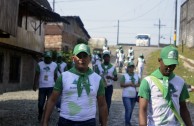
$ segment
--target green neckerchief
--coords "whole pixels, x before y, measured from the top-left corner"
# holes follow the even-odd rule
[[[79,78],[77,82],[77,87],[78,97],[80,97],[82,93],[83,88],[85,88],[87,95],[89,95],[90,91],[90,82],[88,76],[94,72],[89,68],[87,72],[83,73],[80,72],[74,67],[69,70],[69,71],[79,76]]]
[[[109,70],[112,66],[113,65],[109,63],[107,68],[104,67],[108,65],[103,64],[101,65],[104,71],[104,74],[107,74],[108,72],[108,68]]]
[[[128,73],[129,76],[131,76],[131,80],[134,85],[135,83],[134,73]]]
[[[170,87],[172,86],[169,86],[169,80],[170,80],[175,77],[175,74],[173,73],[170,74],[170,76],[163,76],[159,69],[158,69],[154,71],[151,75],[156,77],[157,78],[161,80],[163,80],[162,86],[163,84],[163,90],[162,95],[163,93],[163,98],[167,100],[169,105],[170,104],[171,104],[170,100],[171,102],[171,96]]]

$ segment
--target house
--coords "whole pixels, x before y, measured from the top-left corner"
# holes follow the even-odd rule
[[[1,0],[0,3],[0,93],[18,90],[31,89],[33,84],[36,64],[39,56],[44,52],[44,39],[45,31],[44,27],[46,22],[67,22],[65,19],[60,17],[60,15],[51,11],[51,8],[47,0]]]
[[[180,25],[179,40],[181,44],[183,42],[186,46],[192,48],[190,47],[194,47],[194,13],[193,15],[194,7],[194,1],[192,0],[187,0],[181,5],[180,16]]]
[[[61,17],[69,22],[69,24],[66,24],[62,22],[58,23],[47,23],[45,33],[45,48],[46,50],[50,50],[63,51],[72,50],[75,45],[77,44],[77,40],[80,39],[87,41],[89,40],[90,36],[84,27],[84,25],[81,20],[79,16],[63,16]]]

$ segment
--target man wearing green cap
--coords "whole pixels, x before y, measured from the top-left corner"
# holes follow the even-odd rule
[[[156,70],[149,76],[145,77],[142,81],[140,85],[139,94],[140,98],[139,103],[139,125],[142,126],[153,126],[157,125],[168,126],[192,126],[192,124],[190,116],[185,100],[190,97],[186,86],[184,80],[180,77],[174,74],[173,72],[176,67],[178,63],[178,52],[176,48],[172,46],[166,46],[161,50],[160,57],[158,60],[160,67]],[[148,108],[148,112],[147,111]]]
[[[52,62],[52,52],[48,51],[47,50],[44,54],[44,60],[39,62],[37,66],[34,81],[33,90],[36,91],[37,87],[38,86],[39,86],[38,101],[38,113],[39,111],[38,120],[40,121],[42,117],[44,105],[45,104],[45,100],[49,98],[52,92],[55,81],[57,78],[57,64],[54,62]]]
[[[117,73],[116,69],[110,62],[110,51],[106,50],[103,53],[103,63],[99,65],[98,66],[97,73],[103,77],[105,81],[106,86],[105,91],[106,101],[108,109],[108,113],[109,113],[110,105],[111,107],[111,102],[113,91],[113,83],[115,80],[116,82],[118,78],[117,77]]]
[[[91,58],[90,49],[87,45],[83,44],[79,44],[75,46],[73,53],[74,56],[72,57],[75,63],[74,67],[67,71],[62,73],[58,78],[54,87],[54,89],[51,96],[48,101],[46,106],[44,116],[41,124],[44,126],[47,126],[50,116],[59,96],[60,96],[61,93],[61,109],[59,117],[58,126],[96,126],[96,100],[98,103],[99,115],[101,122],[102,126],[107,126],[107,115],[108,115],[106,102],[105,99],[105,94],[104,83],[101,77],[90,69],[88,66],[90,62]]]

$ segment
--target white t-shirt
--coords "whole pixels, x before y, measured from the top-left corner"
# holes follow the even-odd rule
[[[123,88],[122,94],[122,98],[123,97],[135,98],[136,96],[136,92],[137,92],[135,87],[125,87],[127,88]],[[132,79],[131,81],[131,75],[130,77],[128,73],[126,73],[123,75],[125,79],[125,84],[131,83]],[[135,80],[135,84],[138,84],[139,80],[138,76],[135,72],[134,75],[135,76],[133,76]]]
[[[60,72],[58,70],[57,74],[59,77],[60,73],[61,72],[61,73],[64,72],[65,67],[66,69],[67,64],[65,62],[61,62],[59,66],[60,68]]]
[[[106,76],[109,76],[114,77],[113,73],[115,72],[115,67],[113,66],[107,70],[106,74],[103,68],[102,69],[102,64],[98,66],[99,72],[100,70],[100,75],[102,76],[103,75],[105,79],[107,86],[112,85],[113,85],[113,80],[111,79],[106,79]],[[108,66],[105,66],[106,70]]]
[[[89,75],[90,87],[90,93],[88,96],[85,89],[82,90],[82,93],[80,97],[78,97],[77,90],[77,83],[79,76],[71,72],[67,71],[62,73],[62,87],[63,87],[61,103],[61,109],[60,116],[66,119],[68,119],[74,121],[85,121],[89,119],[95,118],[96,112],[96,101],[97,93],[99,88],[101,77],[97,74],[94,71],[93,73]]]
[[[146,60],[142,58],[138,58],[138,67],[140,67],[144,66],[145,61]]]
[[[165,126],[180,126],[180,125],[176,119],[175,115],[169,107],[166,100],[163,97],[161,92],[158,87],[154,84],[153,80],[152,80],[149,76],[145,78],[147,81],[151,90],[151,94],[150,99],[148,105],[149,106],[148,113],[148,125],[151,126],[156,126],[160,125]],[[178,113],[180,113],[180,109],[179,100],[182,89],[184,85],[184,80],[178,76],[175,76],[174,78],[169,81],[169,82],[174,88],[176,92],[173,92],[171,97],[174,105]],[[162,83],[163,83],[161,79],[160,81]],[[165,122],[166,119],[166,124]]]
[[[46,64],[44,63],[46,62],[42,61],[38,63],[39,71],[40,69],[39,84],[39,88],[52,87],[53,87],[55,83],[54,79],[54,75],[57,69],[57,64],[54,62],[49,63],[51,64]]]
[[[118,60],[119,62],[123,62],[125,58],[125,54],[123,53],[119,53],[118,56]]]

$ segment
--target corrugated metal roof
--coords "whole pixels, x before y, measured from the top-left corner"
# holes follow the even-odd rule
[[[52,11],[52,9],[48,1],[46,0],[32,0],[35,1],[49,10]]]
[[[54,12],[51,11],[51,8],[47,0],[20,0],[20,8],[26,9],[26,7],[28,12],[29,12],[28,14],[32,16],[40,17],[41,19],[42,20],[48,22],[63,22],[69,24],[69,22],[63,18],[58,14]]]

